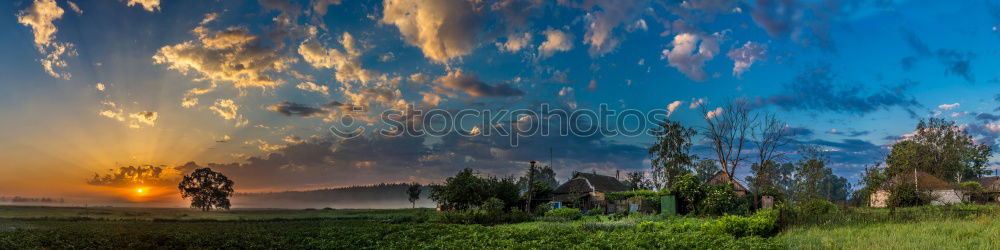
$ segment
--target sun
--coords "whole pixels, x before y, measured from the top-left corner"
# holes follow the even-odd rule
[[[142,188],[137,188],[136,191],[136,193],[140,194],[144,193],[145,190]]]

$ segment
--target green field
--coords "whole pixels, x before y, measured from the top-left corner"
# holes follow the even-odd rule
[[[866,213],[888,214],[887,210],[857,210],[837,217],[842,219],[814,225],[790,226],[775,236],[734,235],[718,218],[700,218],[641,216],[612,219],[606,216],[587,216],[577,222],[541,221],[492,226],[448,224],[426,221],[437,214],[429,209],[369,210],[261,210],[239,209],[221,212],[203,212],[184,209],[114,208],[0,207],[0,249],[79,248],[122,249],[177,248],[326,249],[465,249],[473,248],[556,249],[693,249],[780,249],[784,248],[799,249],[925,249],[929,248],[998,249],[996,241],[1000,235],[1000,220],[993,214],[966,215],[964,219],[933,215],[919,219],[883,216],[881,220],[898,221],[857,221],[851,217],[880,218]],[[930,212],[940,208],[919,208]]]

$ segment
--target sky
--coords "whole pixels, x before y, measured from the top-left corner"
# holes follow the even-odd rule
[[[547,118],[514,114],[497,122],[475,118],[451,127],[453,133],[391,136],[374,133],[385,126],[386,111],[537,110],[547,107],[571,112],[606,109],[657,112],[694,129],[706,125],[702,105],[710,111],[734,99],[751,101],[756,111],[773,113],[793,130],[795,144],[821,146],[831,157],[833,172],[856,182],[864,167],[883,160],[893,142],[912,132],[919,120],[937,117],[955,121],[979,141],[995,146],[1000,129],[999,60],[1000,1],[726,0],[652,1],[636,0],[476,0],[387,0],[383,1],[319,0],[304,1],[6,0],[0,3],[0,159],[0,195],[67,197],[129,201],[176,201],[176,177],[195,168],[210,167],[232,178],[241,192],[299,190],[390,182],[436,183],[468,166],[486,175],[506,176],[523,172],[532,160],[553,166],[562,181],[578,170],[613,175],[618,171],[648,171],[651,136],[618,134],[524,135],[513,145],[509,136],[486,135],[485,130],[512,128]],[[142,181],[146,195],[136,196],[134,182],[92,180],[126,167],[147,165],[161,169],[130,179]],[[366,132],[348,136],[330,131],[339,124],[363,127]],[[702,136],[696,136],[694,152],[704,158],[711,157]],[[411,112],[388,119],[400,122],[424,121]],[[619,129],[626,125],[596,124],[598,128]],[[741,166],[737,175],[747,175],[747,166]]]

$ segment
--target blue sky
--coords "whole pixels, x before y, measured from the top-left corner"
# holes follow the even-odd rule
[[[913,130],[919,118],[944,117],[958,122],[981,141],[993,145],[1000,128],[997,117],[998,54],[1000,1],[747,1],[725,0],[658,1],[545,1],[523,0],[483,1],[445,0],[411,1],[135,1],[16,0],[0,4],[0,95],[0,151],[6,161],[0,168],[0,190],[51,195],[82,195],[91,191],[83,179],[122,165],[209,166],[232,174],[244,190],[300,189],[384,182],[435,182],[468,166],[487,174],[506,175],[522,171],[529,160],[547,161],[550,147],[561,179],[573,171],[615,172],[649,169],[645,148],[653,142],[650,136],[542,136],[526,138],[515,148],[503,143],[505,139],[461,136],[380,138],[373,136],[344,140],[332,138],[327,128],[339,121],[345,106],[364,106],[368,112],[356,115],[364,121],[377,121],[379,111],[409,106],[425,109],[494,109],[536,108],[542,103],[571,110],[595,109],[603,103],[617,109],[655,110],[682,102],[669,118],[696,128],[704,125],[704,115],[689,106],[699,99],[712,108],[738,97],[753,101],[760,112],[772,112],[800,132],[795,141],[822,146],[832,155],[834,172],[855,180],[864,166],[881,160],[890,144]],[[57,184],[28,181],[37,178],[52,178]],[[695,152],[709,158],[709,153],[699,146]]]

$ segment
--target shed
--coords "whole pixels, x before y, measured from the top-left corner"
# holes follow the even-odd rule
[[[707,182],[708,185],[732,185],[735,193],[739,196],[745,196],[750,191],[738,181],[737,181],[730,178],[725,172],[720,170],[710,179]]]
[[[915,171],[912,173],[901,173],[891,178],[880,186],[870,197],[870,207],[886,207],[889,196],[889,190],[896,185],[916,185],[918,191],[929,193],[933,198],[930,204],[935,205],[957,204],[963,201],[963,192],[950,183],[925,172],[919,171]]]
[[[602,206],[607,208],[607,202],[605,199],[605,194],[615,192],[627,191],[628,187],[614,177],[588,173],[579,173],[574,173],[573,178],[559,186],[552,192],[554,201],[560,202],[568,205],[586,210],[588,210],[596,206]]]

